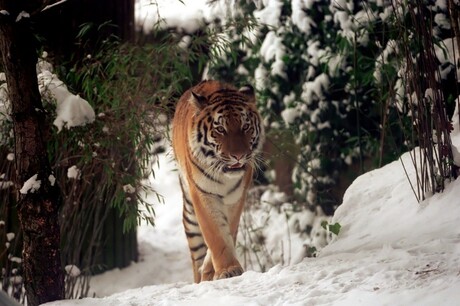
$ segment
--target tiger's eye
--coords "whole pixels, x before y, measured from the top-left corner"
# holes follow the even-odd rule
[[[221,126],[217,127],[216,129],[218,133],[223,134],[225,133],[225,129]]]
[[[249,124],[247,123],[243,125],[243,131],[245,131],[249,129]]]

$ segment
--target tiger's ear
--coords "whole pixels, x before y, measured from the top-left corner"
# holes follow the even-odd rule
[[[245,85],[239,89],[239,92],[243,94],[248,98],[250,103],[255,103],[255,94],[254,89],[251,85],[247,84]]]
[[[189,101],[194,104],[200,110],[204,108],[207,104],[208,103],[207,98],[192,91],[191,94],[190,100]]]

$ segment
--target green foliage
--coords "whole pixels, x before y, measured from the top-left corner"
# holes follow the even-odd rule
[[[322,227],[326,230],[336,235],[339,235],[341,227],[342,226],[338,223],[337,222],[333,224],[329,224],[327,221],[323,221],[321,224]]]

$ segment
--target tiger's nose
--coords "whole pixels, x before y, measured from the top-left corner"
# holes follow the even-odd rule
[[[245,154],[241,153],[237,153],[239,154],[230,154],[230,156],[238,161],[239,161],[244,158]]]

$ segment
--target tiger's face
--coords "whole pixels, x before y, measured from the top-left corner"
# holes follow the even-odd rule
[[[222,172],[230,176],[243,172],[248,165],[254,165],[257,153],[261,150],[264,134],[262,123],[256,108],[253,88],[247,85],[238,90],[224,90],[216,92],[208,96],[201,96],[192,92],[190,99],[195,104],[196,114],[192,126],[191,146],[194,156],[209,167],[209,172]]]

